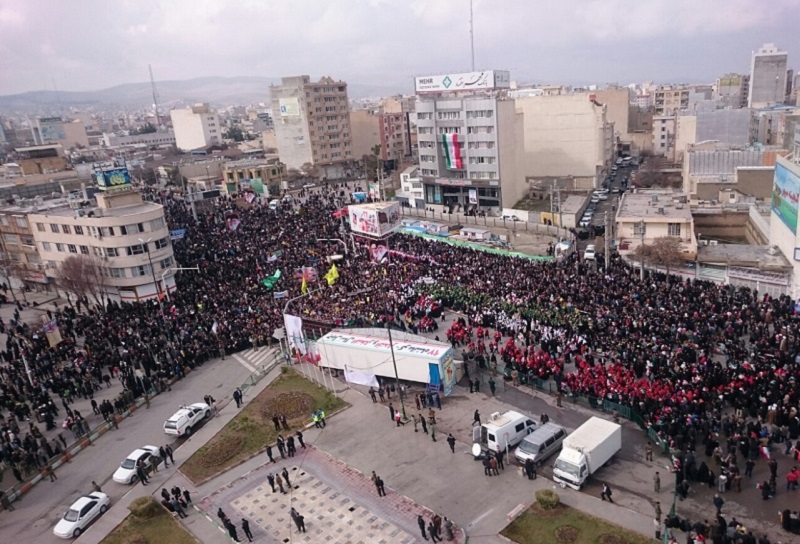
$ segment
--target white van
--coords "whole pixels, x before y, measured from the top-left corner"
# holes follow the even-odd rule
[[[169,435],[182,436],[187,436],[191,435],[194,429],[204,420],[211,417],[211,410],[209,405],[201,402],[192,404],[188,406],[183,406],[165,422],[163,428],[165,433]]]
[[[281,201],[277,199],[273,199],[269,204],[269,208],[274,211],[278,209],[281,205]]]
[[[562,444],[567,434],[564,428],[554,423],[547,423],[537,428],[534,432],[524,438],[515,451],[515,458],[523,465],[527,459],[531,459],[537,467],[541,466],[544,460],[557,451],[561,449]]]
[[[509,411],[503,414],[496,412],[491,414],[488,421],[480,426],[473,429],[473,441],[482,444],[492,451],[498,451],[512,448],[521,442],[525,437],[536,429],[536,423],[529,417],[514,411]]]

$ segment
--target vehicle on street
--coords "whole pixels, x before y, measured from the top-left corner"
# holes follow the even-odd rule
[[[589,219],[583,219],[579,224],[580,227],[584,228],[588,227],[591,223],[591,220]]]
[[[62,518],[56,525],[53,531],[55,536],[66,539],[77,538],[94,520],[107,511],[110,504],[110,498],[105,493],[99,492],[95,492],[89,495],[80,497],[71,505]]]
[[[597,417],[592,417],[566,438],[563,443],[561,452],[555,462],[553,473],[554,481],[558,483],[563,487],[567,486],[578,491],[589,476],[594,474],[617,453],[621,450],[622,431],[620,425]]]
[[[537,424],[529,417],[514,411],[509,411],[503,414],[496,412],[491,414],[488,421],[477,427],[473,427],[473,442],[486,446],[490,451],[495,452],[512,448],[518,444],[529,434],[537,428]]]
[[[302,185],[302,188],[305,189],[313,188],[317,185],[314,183],[306,183]]]
[[[600,201],[605,201],[609,198],[607,193],[601,193],[603,194],[599,194],[598,197]]]
[[[281,201],[277,199],[273,199],[269,204],[269,208],[274,211],[278,209],[281,205]]]
[[[584,260],[595,260],[596,254],[595,246],[592,244],[588,244],[584,252]]]
[[[118,483],[125,484],[133,484],[138,481],[138,477],[136,473],[136,467],[139,460],[141,460],[147,469],[160,464],[161,460],[158,448],[152,445],[148,445],[135,450],[121,463],[119,468],[113,473],[113,480]]]
[[[515,458],[523,465],[528,458],[532,460],[537,468],[541,466],[543,461],[560,449],[563,441],[567,435],[565,429],[557,424],[549,422],[540,426],[532,433],[524,438],[515,451]]]
[[[515,221],[513,222],[520,221],[520,219],[515,215],[503,215],[502,218],[502,220],[507,221]]]
[[[178,411],[165,421],[163,428],[165,433],[169,435],[182,436],[189,436],[198,425],[205,419],[211,417],[211,409],[208,404],[202,402],[180,407]]]
[[[616,187],[612,189],[612,193],[615,194],[619,194],[621,193],[621,189],[618,187]]]

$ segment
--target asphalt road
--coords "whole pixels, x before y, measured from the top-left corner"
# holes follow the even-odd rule
[[[230,398],[234,388],[242,383],[251,372],[231,357],[208,362],[172,387],[172,391],[159,395],[152,400],[150,409],[142,408],[120,423],[119,430],[106,433],[94,445],[79,453],[72,462],[56,471],[58,480],[54,482],[41,482],[14,504],[16,511],[0,513],[0,534],[3,542],[38,543],[64,542],[53,535],[52,529],[66,510],[78,497],[91,491],[91,481],[95,480],[110,497],[113,504],[132,488],[114,482],[111,478],[118,465],[135,449],[144,445],[173,445],[175,460],[180,464],[182,460],[180,446],[185,439],[177,440],[164,434],[162,427],[164,421],[178,409],[179,405],[202,401],[204,395],[211,394],[217,401],[218,406],[223,406]],[[175,470],[171,464],[168,471]]]

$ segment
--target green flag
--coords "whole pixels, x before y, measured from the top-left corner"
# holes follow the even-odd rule
[[[281,277],[281,272],[279,268],[274,274],[268,277],[264,278],[261,282],[263,285],[269,289],[273,288]]]

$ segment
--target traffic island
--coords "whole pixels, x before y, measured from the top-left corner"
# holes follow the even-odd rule
[[[312,421],[311,414],[316,410],[323,410],[328,417],[350,405],[327,390],[306,379],[289,367],[284,367],[278,377],[253,399],[224,427],[205,445],[196,451],[180,468],[181,473],[197,486],[263,452],[267,445],[274,445],[279,434],[283,434],[285,439],[306,427]],[[277,431],[272,418],[279,415],[285,416],[290,430]],[[275,447],[273,456],[280,456]]]

